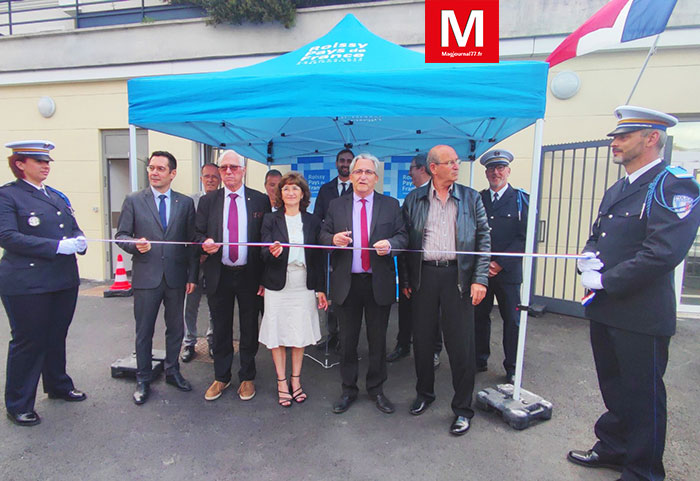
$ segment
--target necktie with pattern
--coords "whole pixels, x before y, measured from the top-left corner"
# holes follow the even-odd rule
[[[228,223],[227,227],[229,232],[229,242],[234,243],[238,243],[238,214],[236,200],[238,194],[232,192],[229,196],[231,200],[229,207]],[[238,259],[238,245],[229,245],[229,258],[234,264]]]

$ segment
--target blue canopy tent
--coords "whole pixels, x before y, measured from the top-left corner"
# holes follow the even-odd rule
[[[426,64],[422,54],[386,41],[367,30],[353,15],[348,15],[326,35],[294,51],[255,65],[222,72],[186,75],[173,75],[133,79],[128,82],[130,124],[223,148],[231,148],[249,158],[287,164],[301,156],[334,155],[343,144],[359,151],[367,150],[381,159],[390,155],[410,155],[441,143],[451,144],[463,158],[475,158],[494,144],[544,117],[548,66],[545,62],[505,62],[498,64]]]
[[[497,143],[536,122],[531,194],[537,200],[543,118],[545,111],[548,64],[543,62],[503,62],[496,64],[426,64],[423,54],[394,44],[370,32],[352,15],[348,15],[327,34],[294,51],[255,65],[222,72],[186,75],[172,75],[133,79],[128,82],[129,116],[131,127],[131,165],[132,187],[136,189],[135,126],[189,139],[220,148],[233,149],[247,157],[272,163],[293,163],[298,157],[334,155],[343,145],[357,152],[368,151],[381,159],[427,151],[436,144],[450,144],[462,158],[473,160]],[[521,314],[519,351],[514,398],[519,399],[527,310]],[[526,256],[523,303],[529,303],[531,258]],[[528,253],[533,251],[535,215],[528,220]]]

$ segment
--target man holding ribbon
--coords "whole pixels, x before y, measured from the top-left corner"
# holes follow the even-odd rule
[[[489,255],[458,255],[456,251],[489,252],[491,247],[488,221],[480,195],[475,190],[457,183],[460,161],[454,149],[446,145],[437,145],[428,152],[428,163],[432,176],[431,183],[411,191],[403,203],[403,214],[407,227],[409,238],[408,266],[409,286],[403,292],[412,298],[414,353],[417,381],[416,387],[417,395],[410,408],[410,414],[421,415],[435,399],[434,384],[433,353],[437,326],[441,329],[451,368],[454,394],[451,404],[455,417],[450,429],[452,435],[464,435],[469,428],[474,412],[471,406],[475,375],[474,322],[474,307],[482,301],[487,291],[489,267]]]
[[[331,259],[330,296],[337,307],[340,329],[342,394],[333,407],[333,413],[344,413],[357,398],[358,359],[357,348],[364,314],[365,319],[369,352],[369,364],[366,379],[366,389],[379,410],[387,414],[395,412],[393,404],[383,393],[383,384],[387,378],[386,361],[386,334],[391,305],[396,299],[396,273],[391,249],[405,249],[407,239],[398,200],[373,191],[378,178],[379,160],[371,154],[363,153],[355,157],[350,165],[350,178],[354,192],[331,201],[319,239],[322,244],[345,248],[350,246],[354,249],[337,249],[332,252]]]
[[[569,451],[568,461],[588,467],[613,469],[621,472],[620,481],[659,480],[664,478],[663,456],[666,430],[666,395],[663,377],[667,365],[670,339],[676,329],[676,302],[674,288],[674,269],[684,258],[695,239],[700,219],[700,210],[695,207],[700,198],[697,183],[692,175],[679,168],[670,167],[662,161],[661,154],[667,137],[666,129],[678,123],[676,118],[661,112],[639,107],[621,106],[614,111],[619,125],[610,133],[613,162],[624,167],[626,175],[606,191],[584,251],[587,258],[578,260],[582,284],[593,296],[586,308],[586,315],[590,320],[590,338],[601,392],[607,411],[595,423],[596,444],[588,451]]]
[[[148,166],[149,187],[126,197],[121,209],[116,237],[121,248],[132,255],[133,265],[134,311],[136,334],[137,388],[133,395],[134,404],[140,405],[146,402],[149,396],[152,377],[152,341],[156,320],[161,302],[164,306],[164,316],[166,327],[166,357],[165,362],[166,382],[182,391],[191,391],[191,385],[180,373],[178,358],[184,334],[184,296],[193,292],[198,278],[198,256],[195,247],[186,243],[194,241],[194,204],[191,197],[171,190],[171,184],[176,175],[177,161],[171,153],[157,150],[150,155]]]
[[[234,355],[233,340],[234,303],[238,301],[240,326],[240,367],[238,374],[240,385],[238,391],[239,398],[247,402],[255,396],[254,380],[256,375],[255,356],[258,349],[258,318],[264,289],[260,284],[263,266],[259,247],[246,245],[260,242],[262,221],[265,213],[272,212],[269,198],[262,193],[244,186],[243,181],[246,169],[245,158],[233,150],[226,150],[219,157],[219,167],[224,187],[207,194],[200,199],[196,216],[196,229],[198,242],[203,242],[202,251],[209,256],[202,264],[213,322],[213,349],[215,380],[205,393],[205,400],[212,401],[218,399],[230,384],[232,376],[231,369]]]

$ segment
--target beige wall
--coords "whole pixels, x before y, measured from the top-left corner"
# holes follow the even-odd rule
[[[103,200],[104,170],[102,159],[101,129],[128,129],[128,109],[126,81],[107,81],[66,84],[53,84],[7,87],[0,87],[0,112],[6,113],[0,119],[0,145],[14,140],[47,139],[57,144],[52,156],[55,160],[47,183],[66,194],[74,207],[79,224],[89,239],[107,238],[104,213],[106,207]],[[189,194],[193,191],[192,175],[192,160],[195,150],[192,142],[156,133],[149,132],[149,150],[170,150],[178,159],[178,173],[173,188]],[[106,256],[105,249],[95,243],[90,243],[87,255],[78,257],[81,278],[102,279],[112,276],[105,269]],[[51,96],[56,104],[56,112],[50,119],[43,118],[36,108],[40,96]],[[0,182],[4,183],[14,179],[8,167],[0,167]],[[10,150],[4,148],[3,158],[10,154]]]

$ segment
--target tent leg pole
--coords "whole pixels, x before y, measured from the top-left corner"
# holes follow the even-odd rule
[[[531,179],[530,206],[528,213],[528,218],[526,238],[526,254],[532,254],[534,250],[535,232],[537,216],[537,202],[539,191],[543,129],[544,119],[537,119],[535,126],[532,171]],[[513,399],[519,400],[521,387],[528,314],[527,308],[520,312],[520,321],[516,362],[515,381],[513,395]],[[523,270],[524,275],[523,280],[521,302],[522,306],[529,306],[531,289],[533,256],[525,256]]]
[[[138,163],[137,152],[136,131],[136,127],[130,123],[129,128],[129,173],[131,189],[131,192],[135,192],[139,190],[138,181]]]

